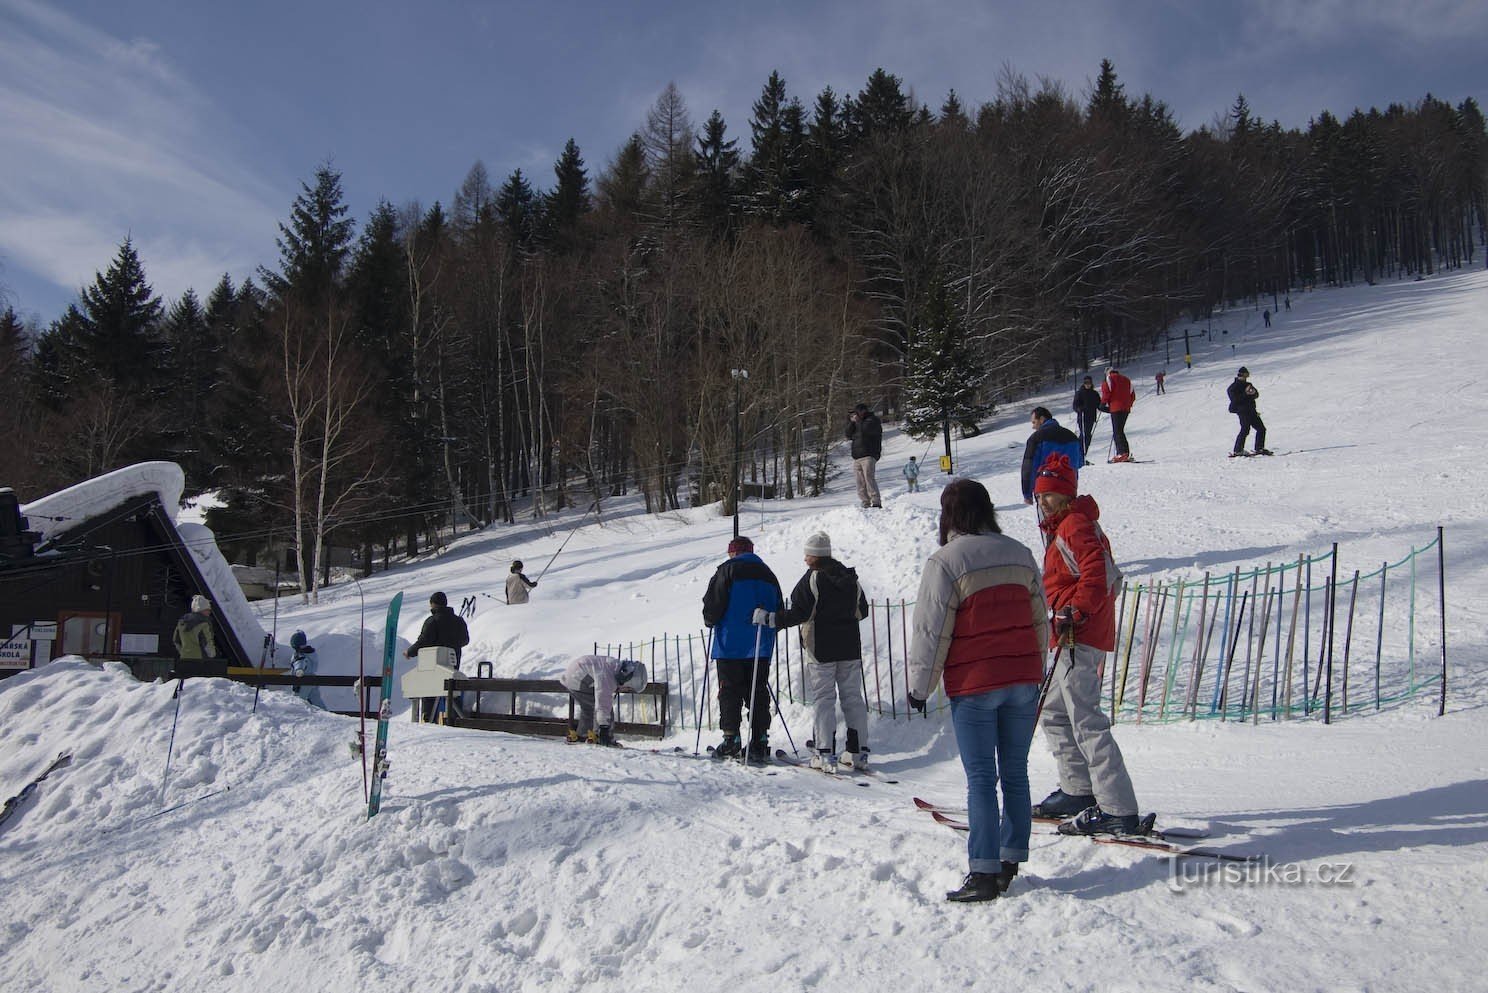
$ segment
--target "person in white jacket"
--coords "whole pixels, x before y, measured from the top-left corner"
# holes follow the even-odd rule
[[[575,726],[569,727],[568,740],[572,742],[584,741],[610,746],[619,746],[613,736],[614,712],[614,697],[617,692],[638,692],[647,685],[647,671],[640,661],[597,655],[584,655],[572,660],[559,679],[580,711]]]

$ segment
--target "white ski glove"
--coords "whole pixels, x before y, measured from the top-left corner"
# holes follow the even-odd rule
[[[775,613],[766,611],[763,607],[757,607],[754,611],[752,617],[752,623],[757,626],[767,627],[772,629],[775,628]]]

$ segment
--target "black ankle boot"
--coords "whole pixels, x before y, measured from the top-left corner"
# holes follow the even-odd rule
[[[999,892],[999,873],[989,873],[969,872],[959,889],[947,892],[946,899],[953,902],[977,902],[988,901],[998,898]]]

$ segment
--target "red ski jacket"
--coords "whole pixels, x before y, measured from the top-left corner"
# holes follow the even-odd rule
[[[1099,508],[1091,496],[1080,494],[1062,515],[1046,518],[1039,526],[1050,537],[1045,552],[1043,583],[1049,609],[1053,615],[1068,605],[1077,611],[1076,642],[1104,651],[1115,650],[1115,600],[1122,576],[1112,557],[1109,541],[1098,524]]]
[[[1100,387],[1102,405],[1112,412],[1129,412],[1134,405],[1135,395],[1130,379],[1119,372],[1112,372],[1107,374]]]

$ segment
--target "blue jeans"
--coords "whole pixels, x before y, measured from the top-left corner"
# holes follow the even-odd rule
[[[1031,832],[1031,798],[1028,774],[1028,756],[1033,736],[1040,684],[1024,683],[980,694],[951,698],[952,721],[966,778],[970,831],[968,841],[969,870],[973,872],[999,872],[1002,861],[1026,862]],[[1000,781],[1005,816],[1000,816],[997,790]]]

